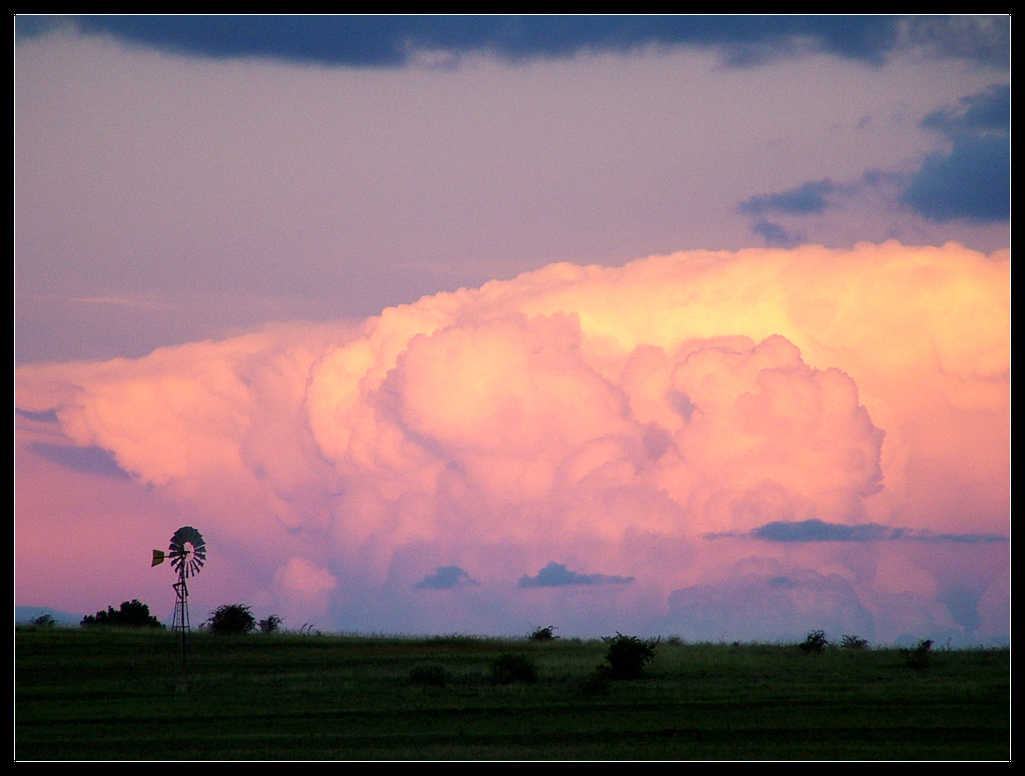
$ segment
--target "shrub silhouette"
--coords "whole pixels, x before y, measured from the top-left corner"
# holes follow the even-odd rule
[[[611,678],[622,679],[634,679],[643,676],[645,666],[654,658],[655,648],[659,641],[644,641],[634,636],[626,636],[617,632],[616,637],[603,637],[602,639],[608,646],[608,651],[605,658],[609,665],[602,666]]]
[[[824,631],[820,630],[814,630],[809,632],[804,642],[798,645],[800,649],[807,654],[820,653],[824,651],[829,643],[825,636]]]
[[[213,611],[205,624],[211,633],[218,635],[241,635],[251,633],[256,627],[256,622],[248,606],[238,604],[230,605],[226,604]]]
[[[29,621],[29,625],[34,628],[53,628],[57,625],[55,618],[51,615],[47,613],[43,613],[34,618]]]
[[[870,642],[867,640],[854,635],[843,635],[841,642],[841,647],[845,649],[866,649],[870,646]]]
[[[260,632],[264,634],[269,634],[279,632],[282,621],[283,621],[281,617],[272,613],[265,619],[259,621],[257,625]]]
[[[536,683],[538,679],[538,673],[535,665],[527,656],[514,654],[503,654],[492,664],[490,678],[492,683],[498,685],[518,682],[529,683]]]
[[[917,671],[922,671],[928,668],[929,662],[929,653],[934,641],[928,639],[919,641],[915,648],[911,650],[901,650],[905,656],[908,667]]]
[[[533,630],[529,637],[529,640],[543,642],[552,641],[558,638],[558,637],[554,635],[555,626],[547,626],[545,627],[538,627]]]
[[[145,627],[162,628],[166,627],[154,616],[150,615],[149,607],[136,599],[130,601],[122,602],[119,611],[110,606],[106,611],[99,611],[94,615],[87,615],[80,623],[82,627],[109,626],[132,627]]]

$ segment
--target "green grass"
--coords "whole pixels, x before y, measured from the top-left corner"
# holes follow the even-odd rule
[[[594,677],[607,649],[601,641],[561,640],[546,642],[459,637],[417,638],[275,635],[223,637],[195,634],[188,643],[186,686],[182,688],[176,641],[168,633],[97,629],[16,629],[15,755],[18,760],[337,759],[788,759],[1009,760],[1009,650],[932,651],[927,670],[913,671],[899,650],[829,650],[808,656],[794,646],[756,645],[660,644],[643,680],[598,681]],[[538,682],[498,684],[490,681],[492,664],[503,654],[523,655],[538,667]],[[442,666],[448,682],[440,688],[409,680],[426,664]]]

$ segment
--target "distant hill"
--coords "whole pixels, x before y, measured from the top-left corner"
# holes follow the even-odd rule
[[[49,607],[29,606],[15,606],[15,624],[27,624],[33,619],[43,614],[49,614],[59,625],[68,626],[78,626],[85,615],[61,611]]]

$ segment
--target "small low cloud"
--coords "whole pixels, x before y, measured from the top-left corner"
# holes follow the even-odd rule
[[[774,521],[757,528],[750,533],[752,537],[769,541],[782,542],[839,541],[868,541],[884,538],[890,530],[884,526],[873,524],[856,525],[852,526],[825,522],[817,519],[796,522]]]
[[[772,521],[745,533],[726,533],[706,534],[705,539],[736,538],[751,538],[764,541],[785,543],[897,541],[983,543],[1008,542],[1007,537],[995,534],[973,534],[937,533],[922,529],[894,528],[874,523],[855,525],[831,523],[815,519],[800,521]]]
[[[1000,543],[1009,541],[1008,537],[997,534],[988,533],[984,534],[968,533],[937,533],[927,530],[903,529],[892,529],[889,539],[894,540],[917,541],[935,543],[950,542],[974,544]]]
[[[55,410],[49,410],[38,412],[29,411],[16,408],[16,415],[30,421],[57,424],[59,420]]]
[[[467,586],[479,584],[476,580],[472,579],[466,571],[458,566],[450,566],[438,567],[434,574],[427,575],[421,582],[414,584],[414,589],[421,590],[444,590],[455,589]]]
[[[737,208],[742,214],[761,216],[768,214],[797,215],[820,214],[830,205],[827,196],[839,188],[827,178],[819,181],[811,181],[789,190],[779,193],[754,196],[741,203]]]
[[[557,563],[553,561],[539,571],[537,575],[533,577],[527,575],[521,576],[517,586],[521,588],[542,587],[555,587],[573,585],[600,585],[608,584],[623,585],[634,582],[634,577],[625,577],[613,575],[593,574],[586,574],[570,571],[566,565]]]
[[[64,468],[83,473],[124,480],[132,479],[128,473],[121,469],[109,452],[97,446],[77,447],[41,442],[31,442],[26,445],[26,450]],[[45,417],[39,418],[45,421],[47,413],[32,413],[34,415]]]
[[[762,219],[752,225],[752,231],[764,238],[768,246],[773,247],[782,247],[786,248],[793,247],[801,242],[800,237],[788,231],[780,224]]]
[[[769,220],[769,216],[785,219],[819,215],[836,205],[829,197],[836,195],[850,195],[854,190],[853,186],[837,184],[828,179],[810,181],[785,191],[753,196],[737,205],[737,212],[757,219],[751,225],[751,231],[763,238],[770,247],[790,248],[800,244],[804,239],[803,235],[788,229],[777,221]]]

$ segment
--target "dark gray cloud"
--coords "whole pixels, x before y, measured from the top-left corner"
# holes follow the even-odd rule
[[[752,231],[764,238],[768,246],[789,248],[795,246],[801,242],[800,236],[793,234],[784,228],[781,224],[769,221],[765,219],[760,219],[751,226]]]
[[[427,589],[440,590],[454,589],[470,585],[479,584],[476,580],[472,579],[467,572],[458,566],[446,566],[437,568],[435,573],[429,575],[422,581],[414,585],[414,589],[421,590]]]
[[[967,21],[960,17],[836,16],[700,16],[696,15],[644,16],[553,15],[539,16],[266,16],[255,15],[105,16],[79,16],[72,19],[83,34],[114,36],[122,41],[182,55],[218,58],[261,57],[328,66],[393,67],[409,63],[418,50],[442,51],[454,55],[486,51],[510,60],[569,56],[584,51],[626,52],[649,46],[691,46],[717,48],[728,64],[746,66],[806,52],[824,52],[843,58],[881,64],[893,51],[909,46],[937,57],[957,57],[998,68],[1009,57],[1009,21],[1006,16],[972,17]],[[16,36],[40,35],[69,21],[57,17],[17,17]]]
[[[126,480],[131,479],[130,475],[120,468],[109,452],[96,446],[78,447],[40,442],[31,442],[26,445],[27,450],[38,455],[51,462],[68,469],[85,473]]]
[[[948,16],[936,15],[907,17],[899,24],[902,46],[925,51],[929,55],[939,58],[957,58],[969,60],[998,69],[1007,69],[1010,63],[1010,19],[1008,14],[994,15],[968,15]]]
[[[585,574],[569,571],[567,566],[553,561],[539,571],[537,575],[533,577],[527,575],[521,576],[517,586],[521,588],[540,587],[554,587],[572,585],[594,585],[613,584],[622,585],[634,582],[634,577],[627,577],[598,574]]]
[[[917,212],[934,221],[944,222],[959,218],[982,223],[1008,221],[1010,216],[1010,148],[1008,140],[992,138],[966,138],[955,142],[950,154],[938,153],[928,156],[905,193],[904,202]]]
[[[931,542],[950,542],[974,544],[1000,543],[1009,541],[1007,537],[995,534],[975,534],[937,533],[927,530],[905,529],[896,528],[891,530],[889,535],[885,538],[892,540],[897,540]]]
[[[851,526],[824,522],[816,519],[802,521],[794,522],[775,521],[765,524],[750,533],[755,538],[777,542],[844,541],[867,541],[884,538],[888,531],[884,525],[868,524]]]
[[[786,215],[797,215],[820,214],[830,205],[826,196],[837,190],[837,186],[828,179],[808,182],[797,187],[780,193],[754,196],[738,205],[738,210],[745,215],[763,216],[769,214]]]
[[[907,207],[933,221],[940,222],[962,219],[980,224],[1007,221],[1010,217],[1010,88],[1003,84],[996,84],[984,91],[961,99],[957,105],[934,111],[921,120],[922,127],[941,134],[949,140],[950,149],[928,155],[913,176],[899,176],[874,170],[866,172],[861,180],[853,183],[837,184],[828,179],[807,182],[786,191],[753,196],[737,205],[739,213],[757,218],[750,228],[772,247],[794,247],[802,238],[768,217],[800,217],[820,215],[840,200],[847,199],[870,187],[889,182],[897,187],[895,205]]]
[[[874,523],[855,525],[831,523],[815,519],[800,521],[771,521],[745,534],[706,534],[706,539],[733,538],[752,538],[765,541],[786,543],[821,542],[913,541],[933,542],[991,543],[1008,541],[1007,537],[994,534],[969,534],[935,533],[927,530],[900,528],[894,528]]]
[[[752,231],[762,237],[768,246],[787,248],[794,247],[803,241],[803,235],[791,231],[779,223],[768,220],[767,216],[785,217],[819,215],[831,206],[829,195],[840,193],[850,193],[854,188],[850,186],[840,186],[827,179],[816,181],[810,181],[788,190],[781,192],[754,196],[740,203],[737,208],[739,213],[758,218],[751,226]]]
[[[36,412],[28,411],[16,408],[16,415],[31,421],[50,423],[58,423],[59,421],[55,410],[49,410],[41,412]]]
[[[1002,84],[995,84],[983,92],[962,98],[957,107],[950,107],[932,112],[922,120],[922,126],[955,137],[969,133],[991,133],[1001,136],[1007,135],[1009,131],[1010,111],[1010,86]]]
[[[1010,90],[1008,85],[994,85],[984,92],[963,98],[957,106],[936,111],[925,117],[921,126],[941,133],[951,140],[950,152],[937,152],[927,157],[905,191],[903,201],[915,211],[934,221],[943,222],[959,218],[981,223],[1007,221],[1010,216]]]

